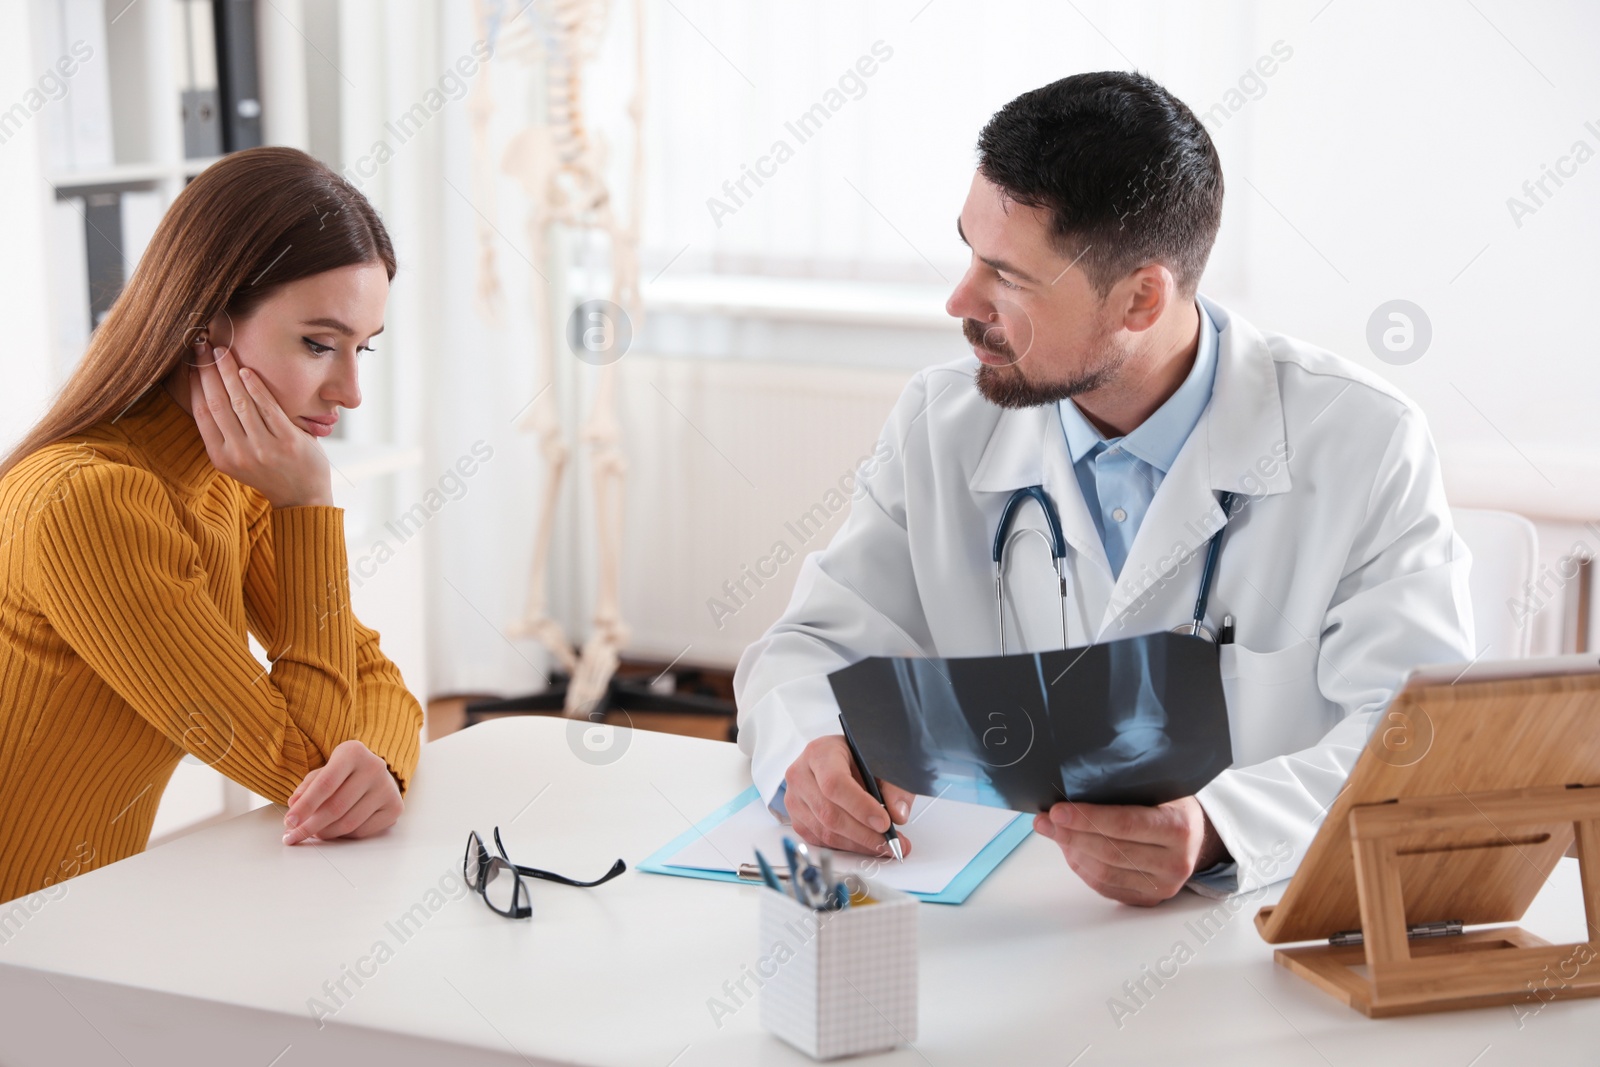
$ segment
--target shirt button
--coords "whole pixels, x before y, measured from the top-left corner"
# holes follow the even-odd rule
[[[1112,510],[1112,516],[1116,522],[1123,522],[1127,517],[1126,511],[1119,507]]]

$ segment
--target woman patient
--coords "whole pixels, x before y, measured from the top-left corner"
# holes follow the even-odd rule
[[[277,804],[287,804],[284,842],[374,835],[395,823],[418,755],[422,708],[350,607],[342,513],[332,502],[329,463],[317,442],[360,397],[358,362],[382,325],[395,259],[388,235],[369,201],[330,169],[292,148],[259,148],[227,156],[193,179],[167,212],[127,287],[94,333],[81,363],[43,418],[0,467],[0,902],[52,886],[65,878],[144,850],[169,775],[187,752]],[[249,651],[247,633],[257,637],[272,664],[264,671]]]

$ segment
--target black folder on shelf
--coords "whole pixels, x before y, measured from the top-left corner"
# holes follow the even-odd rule
[[[949,658],[872,657],[830,674],[829,681],[849,729],[873,775],[913,792],[1029,812],[1045,810],[1058,801],[1153,805],[1192,795],[1232,763],[1232,747],[1217,645],[1201,637],[1164,632],[1072,649],[1000,656]]]
[[[223,151],[232,152],[263,145],[263,135],[256,39],[256,0],[214,0],[214,17],[222,144]]]
[[[174,46],[179,53],[177,63],[185,159],[208,158],[223,154],[223,143],[218,73],[216,29],[213,0],[178,0],[174,9],[174,16],[182,32],[175,34]]]

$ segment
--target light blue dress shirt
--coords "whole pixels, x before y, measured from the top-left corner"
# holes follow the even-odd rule
[[[1057,404],[1077,480],[1107,554],[1114,578],[1120,574],[1138,529],[1160,485],[1212,396],[1220,334],[1197,300],[1200,323],[1197,353],[1189,374],[1170,398],[1140,425],[1124,436],[1105,439],[1070,398]]]

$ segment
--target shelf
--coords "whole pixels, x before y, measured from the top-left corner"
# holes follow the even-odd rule
[[[78,192],[104,188],[125,188],[130,186],[149,185],[163,181],[182,181],[195,176],[219,160],[222,156],[209,156],[183,160],[177,163],[134,163],[83,171],[53,172],[47,175],[47,179],[58,192]]]
[[[59,194],[64,191],[86,191],[98,188],[153,184],[165,180],[182,177],[181,168],[169,164],[149,163],[133,163],[89,170],[65,172],[52,172],[47,175],[48,182]]]
[[[184,178],[190,178],[198,174],[223,157],[219,156],[211,156],[207,157],[198,157],[184,160],[178,170]]]

